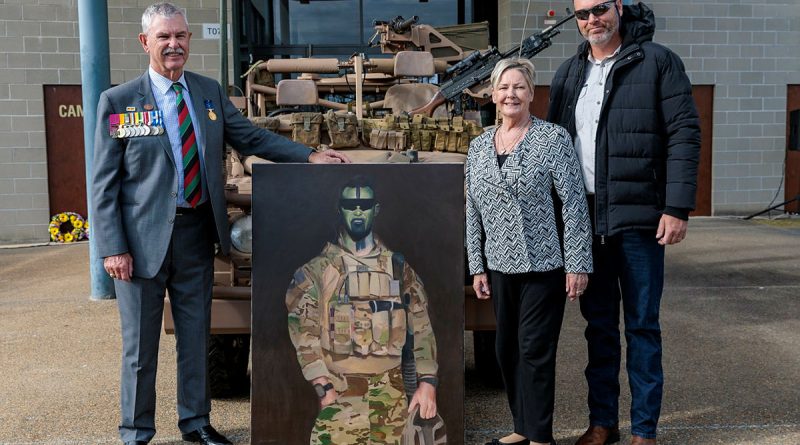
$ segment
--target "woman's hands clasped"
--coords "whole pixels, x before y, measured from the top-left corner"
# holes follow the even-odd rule
[[[588,283],[588,274],[584,273],[566,273],[566,283],[565,288],[568,298],[573,301],[581,296],[586,290]],[[477,274],[473,276],[473,288],[478,299],[489,299],[491,296],[487,274],[483,273],[484,274]]]
[[[578,298],[584,293],[588,283],[588,274],[584,273],[566,273],[566,293],[570,301],[573,301]]]

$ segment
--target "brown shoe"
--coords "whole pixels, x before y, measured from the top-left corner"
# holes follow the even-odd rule
[[[575,445],[605,445],[619,442],[620,438],[618,426],[607,427],[592,425],[587,430],[578,440]]]
[[[654,439],[643,438],[639,436],[633,435],[631,441],[631,445],[655,445],[657,444],[656,439],[652,438]]]

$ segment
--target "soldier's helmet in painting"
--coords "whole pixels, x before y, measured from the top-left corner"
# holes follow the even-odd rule
[[[408,421],[403,431],[401,445],[446,445],[447,441],[445,423],[439,414],[429,419],[423,419],[419,412],[419,407],[416,407],[409,417]]]

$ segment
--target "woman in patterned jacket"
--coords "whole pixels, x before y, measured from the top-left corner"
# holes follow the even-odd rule
[[[588,273],[592,272],[591,233],[580,167],[569,134],[561,127],[533,117],[528,110],[533,99],[535,67],[528,59],[506,59],[497,64],[491,76],[493,102],[502,116],[502,123],[471,142],[466,167],[467,213],[467,247],[470,272],[478,299],[492,298],[497,324],[496,349],[514,422],[514,433],[486,444],[551,444],[554,398],[556,349],[563,317],[566,297],[573,300],[582,294],[588,283]],[[553,189],[560,200],[563,223],[563,250],[556,219]]]

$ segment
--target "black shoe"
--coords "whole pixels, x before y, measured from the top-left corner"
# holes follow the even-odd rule
[[[148,442],[146,441],[140,441],[136,440],[138,441],[128,441],[124,442],[124,445],[148,445]]]
[[[182,440],[190,442],[201,443],[205,445],[232,445],[232,443],[224,436],[216,431],[210,424],[188,433],[182,434]]]
[[[487,442],[486,445],[529,445],[530,441],[528,439],[524,439],[516,442],[502,442],[498,439],[492,439],[492,441],[491,442]]]

